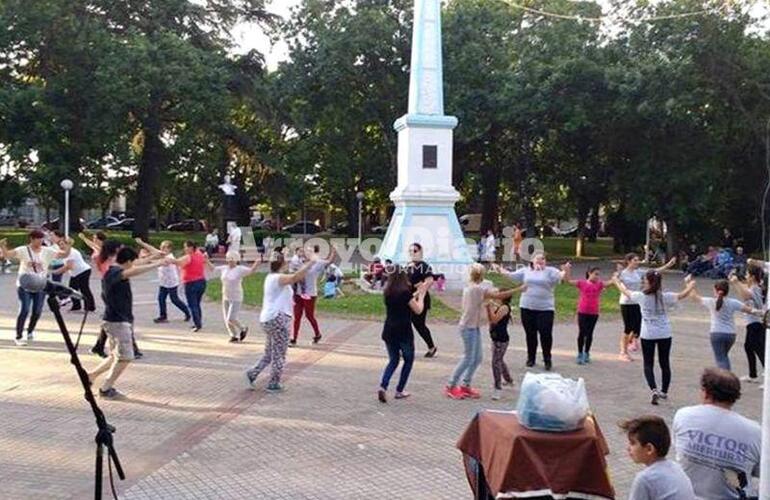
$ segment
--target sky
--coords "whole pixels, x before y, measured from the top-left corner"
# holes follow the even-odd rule
[[[274,70],[281,61],[285,61],[288,57],[288,47],[281,40],[272,45],[269,39],[258,26],[247,24],[242,24],[235,29],[234,34],[239,53],[255,49],[265,55],[269,70]],[[289,16],[291,9],[300,4],[301,0],[272,0],[267,7],[269,11],[285,18]],[[758,16],[763,12],[767,11],[768,7],[763,0],[746,0],[755,3],[752,13]],[[599,4],[607,4],[609,0],[597,0]]]

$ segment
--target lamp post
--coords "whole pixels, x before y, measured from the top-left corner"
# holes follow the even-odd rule
[[[69,237],[70,222],[69,219],[70,213],[69,206],[70,192],[74,186],[73,181],[66,179],[61,182],[60,186],[64,191],[65,201],[64,208],[64,230],[65,238]]]
[[[362,242],[362,204],[364,196],[364,192],[357,192],[356,196],[358,203],[358,237],[359,253],[360,251],[360,246]]]

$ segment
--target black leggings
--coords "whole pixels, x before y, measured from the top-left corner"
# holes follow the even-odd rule
[[[590,314],[578,313],[578,322],[579,332],[577,342],[578,352],[580,353],[584,352],[589,354],[592,344],[594,330],[599,317],[597,314]]]
[[[90,286],[90,281],[91,271],[90,269],[76,276],[70,278],[70,287],[74,290],[81,292],[85,306],[86,311],[92,312],[95,311],[95,301]],[[72,301],[72,308],[75,310],[80,309],[81,305],[79,299],[73,298]]]
[[[531,364],[535,362],[538,345],[538,333],[542,346],[543,359],[546,364],[551,364],[551,352],[553,340],[552,334],[554,318],[554,311],[545,311],[522,308],[520,311],[522,325],[525,331],[527,348],[527,361]]]
[[[426,320],[428,309],[424,309],[420,315],[412,315],[412,323],[422,339],[423,339],[429,349],[434,349],[434,344],[430,330],[426,324]]]
[[[749,369],[749,376],[753,378],[758,376],[756,361],[757,357],[764,367],[765,363],[764,359],[765,347],[765,327],[760,323],[755,322],[746,326],[746,338],[744,346],[748,361]]]
[[[667,394],[671,380],[670,354],[672,343],[672,338],[650,340],[641,338],[641,342],[644,368],[644,374],[649,387],[652,391],[657,388],[654,371],[655,349],[657,345],[660,366],[662,375],[662,392]]]

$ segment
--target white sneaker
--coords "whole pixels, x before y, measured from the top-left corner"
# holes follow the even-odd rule
[[[34,341],[34,334],[30,332],[30,333],[27,334],[27,341],[30,342]]]
[[[496,389],[494,389],[491,398],[493,401],[497,401],[501,399],[502,396],[501,391],[502,390]]]
[[[759,383],[760,381],[759,377],[751,377],[747,375],[745,376],[740,377],[740,381],[742,382],[751,383]]]
[[[18,346],[25,346],[27,345],[27,341],[23,338],[15,338],[15,345]]]

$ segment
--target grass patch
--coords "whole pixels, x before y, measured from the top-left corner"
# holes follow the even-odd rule
[[[352,316],[360,319],[381,320],[385,319],[385,308],[382,295],[369,293],[361,290],[353,283],[345,282],[343,286],[344,296],[333,299],[325,299],[319,295],[315,308],[320,312],[340,316]],[[251,306],[261,306],[262,301],[265,273],[256,273],[243,280],[244,302]],[[459,313],[439,300],[432,300],[431,318],[452,322],[459,320]],[[208,282],[206,295],[213,301],[221,301],[221,280],[215,279]]]

